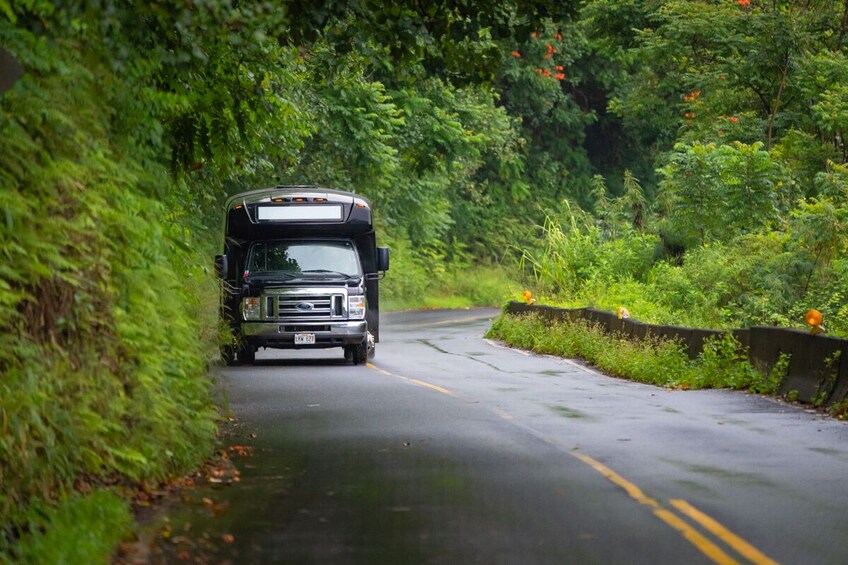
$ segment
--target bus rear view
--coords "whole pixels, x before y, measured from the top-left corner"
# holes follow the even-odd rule
[[[221,315],[232,331],[233,342],[222,347],[222,356],[226,363],[253,363],[258,348],[342,348],[346,359],[358,365],[373,356],[379,337],[379,282],[389,265],[389,249],[377,247],[369,202],[353,193],[309,186],[281,186],[234,195],[227,202],[224,253],[216,257],[216,267],[222,280]]]

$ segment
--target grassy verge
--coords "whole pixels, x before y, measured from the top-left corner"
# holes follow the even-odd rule
[[[486,266],[468,267],[428,279],[423,277],[420,284],[409,285],[408,273],[393,265],[392,270],[388,273],[385,285],[381,290],[385,297],[382,304],[386,311],[422,309],[461,308],[491,306],[500,306],[507,299],[520,297],[521,287],[513,273],[502,267]]]
[[[714,388],[731,388],[766,394],[774,394],[779,388],[785,373],[786,363],[779,363],[768,376],[759,371],[748,362],[746,352],[730,333],[709,341],[701,355],[694,360],[688,358],[682,345],[676,342],[654,338],[643,341],[632,341],[620,335],[608,334],[600,327],[583,321],[551,323],[534,315],[515,316],[502,314],[495,322],[487,335],[517,347],[547,354],[584,359],[611,375],[660,386],[687,389]]]
[[[111,491],[99,490],[86,495],[75,495],[56,506],[48,506],[38,511],[37,528],[22,537],[19,546],[19,558],[21,563],[57,564],[64,563],[108,563],[115,547],[133,530],[133,519],[128,501]]]

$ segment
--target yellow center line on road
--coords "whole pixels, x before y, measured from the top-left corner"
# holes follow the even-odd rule
[[[572,455],[585,463],[622,489],[632,498],[641,504],[651,507],[655,516],[680,533],[702,553],[715,563],[722,565],[738,564],[739,562],[729,555],[720,547],[680,517],[647,495],[637,486],[624,478],[605,465],[589,456],[579,452],[571,451]],[[703,527],[746,559],[757,565],[778,565],[775,561],[769,558],[750,544],[707,515],[700,511],[684,500],[673,499],[670,504]]]
[[[458,396],[450,391],[442,387],[416,379],[409,378],[403,377],[399,377],[412,383],[424,387],[429,388],[436,391],[449,396],[456,398]]]
[[[367,363],[367,367],[387,376],[393,377],[416,385],[434,390],[442,394],[455,398],[460,398],[456,394],[447,389],[421,380],[397,375],[382,369],[370,363]]]
[[[629,496],[641,504],[649,506],[653,508],[660,508],[660,504],[656,501],[646,495],[639,487],[625,479],[601,463],[587,455],[572,450],[571,454],[578,459],[589,465],[613,483],[625,490]]]
[[[710,532],[747,559],[757,565],[777,565],[777,562],[773,560],[761,552],[746,541],[727,529],[721,524],[709,516],[699,510],[686,501],[678,499],[674,499],[669,501],[676,509],[701,525]]]
[[[709,559],[719,565],[739,565],[739,561],[733,558],[715,543],[682,518],[647,495],[636,485],[623,477],[602,463],[587,455],[576,451],[569,451],[570,454],[591,467],[611,482],[622,489],[634,500],[651,508],[654,515],[679,533],[697,549]],[[776,561],[772,560],[740,537],[684,500],[672,499],[669,503],[680,512],[701,526],[754,565],[777,565]],[[367,362],[367,367],[380,373],[419,386],[424,387],[454,398],[462,398],[446,388],[417,379],[397,375]],[[516,422],[511,414],[497,408],[490,408],[494,413],[505,420]],[[557,445],[555,441],[549,438],[543,438],[546,442]]]
[[[722,549],[675,514],[668,510],[663,508],[654,509],[654,514],[668,525],[677,530],[692,544],[707,557],[715,563],[721,565],[739,565],[739,562],[726,553]]]

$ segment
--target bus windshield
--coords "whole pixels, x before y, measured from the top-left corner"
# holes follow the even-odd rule
[[[327,274],[349,277],[359,276],[360,270],[356,252],[352,243],[348,241],[270,241],[254,243],[251,248],[247,268],[250,275],[318,275]]]

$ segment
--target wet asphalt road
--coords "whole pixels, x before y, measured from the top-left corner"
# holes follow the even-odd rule
[[[234,457],[241,481],[225,488],[199,487],[166,513],[168,536],[150,557],[153,562],[250,563],[772,563],[848,563],[848,428],[846,424],[770,399],[727,391],[671,391],[606,377],[571,361],[523,353],[483,339],[495,310],[392,313],[383,316],[382,340],[371,365],[345,366],[340,351],[259,352],[255,367],[221,368],[217,381],[239,426],[227,441],[251,448],[252,456]]]

